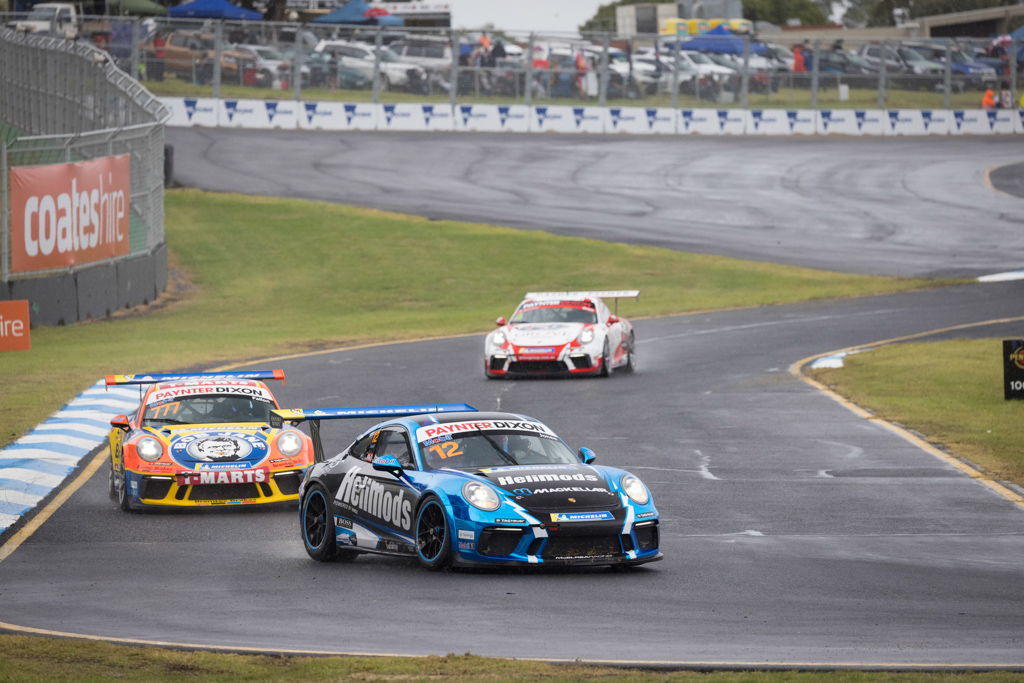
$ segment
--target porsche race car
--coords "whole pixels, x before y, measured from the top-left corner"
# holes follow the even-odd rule
[[[603,300],[639,297],[639,290],[571,292],[529,292],[509,319],[501,317],[496,320],[498,328],[487,335],[484,345],[484,373],[489,378],[530,375],[593,375],[608,376],[617,368],[631,373],[636,367],[635,335],[631,323],[610,310]]]
[[[318,561],[351,560],[362,552],[413,557],[433,571],[451,566],[548,565],[636,565],[662,559],[659,547],[659,516],[649,491],[639,478],[621,469],[594,465],[595,454],[585,447],[575,453],[545,423],[521,414],[477,411],[467,404],[445,404],[272,411],[271,424],[309,422],[318,461],[307,473],[300,487],[300,536],[307,553]],[[320,434],[320,420],[369,417],[391,418],[364,431],[343,452],[324,460]]]
[[[300,480],[313,462],[313,441],[298,429],[269,427],[269,413],[280,406],[262,379],[284,380],[283,370],[245,372],[126,375],[107,375],[106,385],[140,385],[141,400],[138,409],[130,415],[118,415],[111,420],[109,494],[124,512],[147,506],[205,506],[274,503],[297,500]]]

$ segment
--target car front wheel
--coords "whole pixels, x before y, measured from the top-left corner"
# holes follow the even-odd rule
[[[450,527],[444,507],[436,497],[430,495],[420,507],[416,519],[416,549],[417,557],[421,565],[431,570],[442,570],[451,565],[451,546]]]

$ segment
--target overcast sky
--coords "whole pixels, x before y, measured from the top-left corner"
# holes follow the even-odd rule
[[[554,31],[577,32],[578,26],[593,16],[600,5],[609,3],[613,0],[448,0],[452,8],[452,27],[457,28],[475,29],[491,23],[497,28],[509,31]]]

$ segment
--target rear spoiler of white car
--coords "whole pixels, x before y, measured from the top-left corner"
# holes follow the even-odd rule
[[[320,430],[320,421],[326,419],[389,418],[427,414],[459,412],[476,412],[476,407],[464,403],[432,404],[375,406],[314,409],[278,409],[270,411],[269,422],[272,428],[281,428],[286,421],[292,423],[309,422],[310,434],[314,448],[314,459],[318,462],[322,462],[324,458]]]
[[[552,292],[529,292],[524,296],[528,300],[549,300],[580,301],[594,298],[615,300],[615,313],[618,314],[618,299],[627,298],[633,298],[638,299],[640,292],[639,290],[611,290],[607,291],[574,291]]]

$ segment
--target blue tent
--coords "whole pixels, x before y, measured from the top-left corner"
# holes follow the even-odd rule
[[[328,13],[314,19],[309,23],[321,23],[396,26],[404,25],[404,19],[390,15],[377,15],[370,11],[371,7],[363,0],[350,0],[344,4],[336,7]]]
[[[698,51],[742,55],[744,47],[744,38],[734,34],[723,25],[719,25],[713,29],[691,39],[680,43],[680,49]],[[750,47],[751,54],[763,55],[768,53],[767,47],[761,43],[751,42]],[[665,49],[674,49],[674,43],[667,43]]]
[[[225,0],[191,0],[193,1],[169,8],[169,16],[177,18],[208,18],[246,20],[259,20],[263,18],[261,13],[236,6]]]

